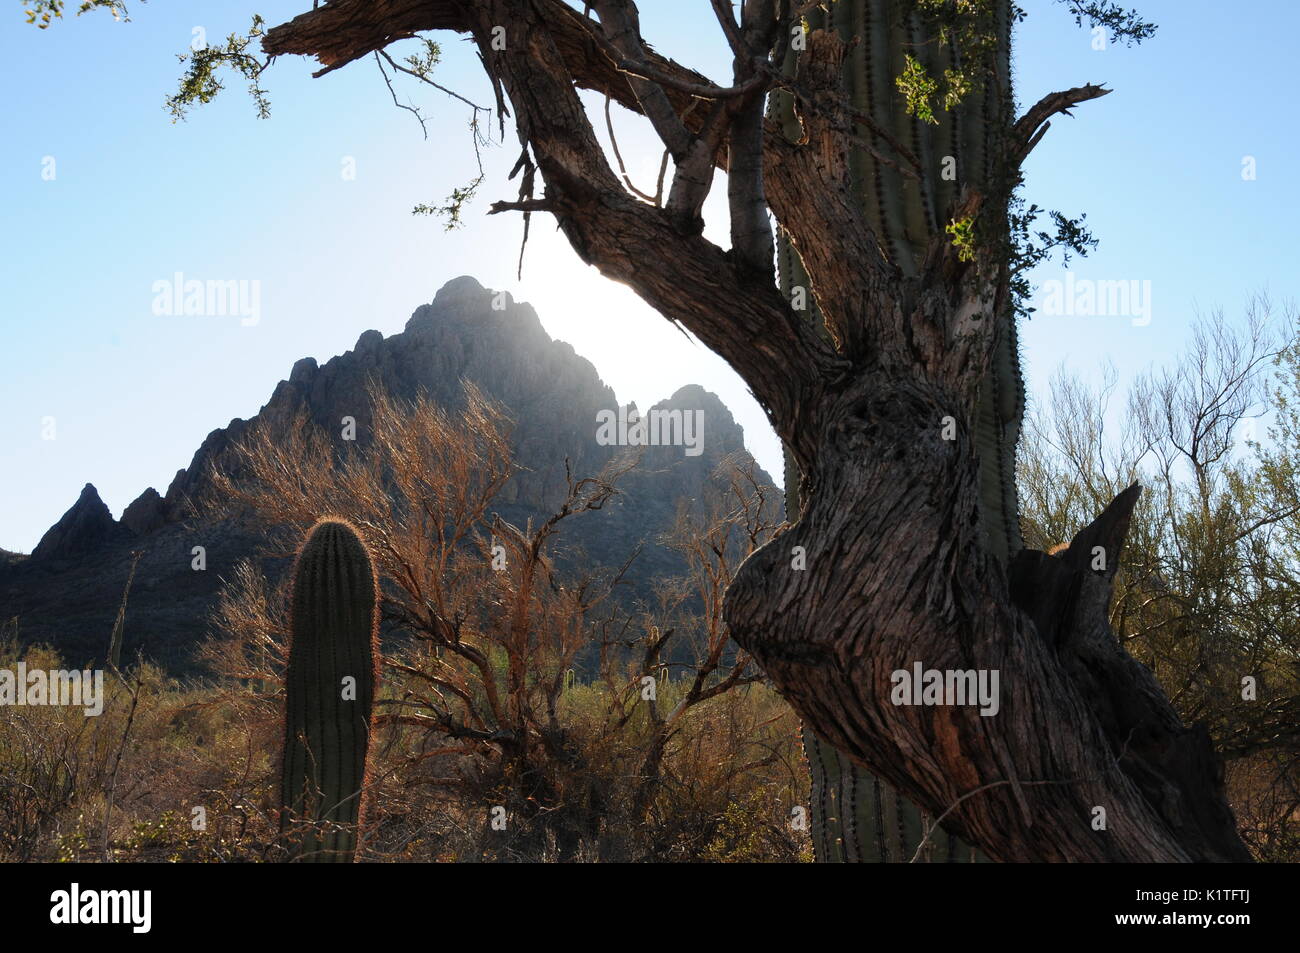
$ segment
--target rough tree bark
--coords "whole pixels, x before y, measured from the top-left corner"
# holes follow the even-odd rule
[[[641,297],[726,359],[750,386],[800,472],[804,508],[797,522],[744,563],[727,596],[729,628],[809,726],[854,761],[870,769],[996,861],[1217,861],[1249,859],[1223,795],[1221,769],[1203,731],[1183,727],[1147,671],[1130,659],[1106,628],[1105,605],[1136,489],[1119,497],[1060,557],[1025,551],[1004,562],[982,528],[974,418],[998,339],[997,316],[1007,314],[1006,258],[984,253],[969,261],[942,233],[929,237],[915,273],[908,273],[849,196],[848,147],[870,115],[856,113],[843,95],[841,63],[851,45],[829,30],[808,33],[793,81],[778,69],[797,36],[802,3],[748,0],[736,20],[727,2],[713,5],[736,64],[727,88],[654,53],[642,38],[631,0],[591,3],[591,17],[557,0],[336,0],[267,32],[266,53],[315,55],[326,73],[418,31],[445,29],[470,34],[511,113],[523,148],[520,166],[538,174],[546,192],[492,208],[551,213],[579,256]],[[678,163],[668,208],[629,195],[607,162],[578,94],[579,87],[597,91],[648,118]],[[997,669],[1003,686],[1000,714],[988,718],[967,706],[897,706],[889,703],[890,673],[919,661],[931,669]],[[810,274],[825,332],[794,311],[776,286],[761,206],[771,210]],[[998,133],[1014,167],[1040,137],[1047,118],[1103,91],[1089,85],[1048,97]],[[728,169],[733,248],[725,251],[700,235],[706,165]],[[985,194],[960,181],[941,220],[1006,216],[1005,195]],[[773,121],[757,128],[765,93],[780,87],[794,96],[802,135],[792,142]],[[895,141],[889,162],[928,161]],[[804,548],[807,570],[791,569],[795,546]],[[940,435],[946,417],[958,421],[956,440]],[[1106,811],[1106,830],[1091,826],[1097,806]]]

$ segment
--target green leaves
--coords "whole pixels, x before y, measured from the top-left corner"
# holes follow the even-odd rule
[[[898,88],[905,96],[907,115],[914,115],[922,121],[932,124],[938,124],[931,102],[939,87],[938,82],[931,78],[919,61],[907,53],[905,70],[895,81]]]
[[[907,114],[931,124],[937,124],[933,101],[940,97],[943,109],[950,111],[956,108],[977,83],[979,65],[998,42],[992,0],[916,0],[916,9],[928,22],[940,46],[954,46],[961,63],[976,64],[973,71],[967,68],[943,70],[942,82],[930,76],[921,62],[909,53],[905,57],[905,68],[902,75],[896,78],[896,84],[905,97]]]
[[[34,24],[40,29],[47,29],[54,19],[62,19],[66,0],[24,0],[23,5],[27,24]],[[108,9],[116,20],[129,21],[124,0],[83,0],[77,11],[78,16],[97,8]]]
[[[413,207],[412,215],[440,216],[445,219],[445,231],[452,231],[463,226],[462,214],[466,204],[472,200],[485,177],[481,173],[465,186],[454,188],[443,206],[433,206],[423,203]]]
[[[1008,218],[1011,253],[1010,285],[1017,312],[1027,318],[1035,309],[1026,304],[1032,296],[1032,288],[1026,276],[1027,272],[1048,258],[1056,249],[1062,249],[1063,264],[1068,266],[1071,254],[1085,257],[1100,243],[1085,226],[1086,214],[1081,214],[1076,220],[1054,210],[1048,213],[1055,231],[1040,230],[1034,231],[1033,227],[1043,210],[1034,203],[1025,210],[1023,198],[1014,193],[1009,204]]]
[[[420,39],[425,48],[423,54],[407,56],[405,62],[412,72],[419,78],[423,80],[428,80],[432,73],[435,66],[441,61],[441,49],[438,42],[422,37]]]
[[[952,237],[952,245],[958,249],[958,259],[963,262],[973,261],[975,257],[975,240],[973,218],[968,217],[961,220],[954,220],[945,227],[945,232]]]
[[[966,73],[946,68],[944,75],[944,80],[948,87],[944,97],[944,109],[953,110],[971,90],[972,84]]]
[[[1158,26],[1142,20],[1136,10],[1125,10],[1112,0],[1057,0],[1068,4],[1077,26],[1086,18],[1094,27],[1102,27],[1109,31],[1112,41],[1124,41],[1128,46],[1153,36]]]
[[[245,51],[252,39],[263,36],[265,20],[259,15],[254,14],[251,27],[247,35],[230,34],[223,47],[205,47],[177,56],[181,63],[189,63],[188,70],[181,80],[178,93],[168,98],[166,104],[174,122],[185,119],[188,109],[195,104],[206,104],[212,101],[223,86],[218,77],[218,71],[224,67],[230,68],[249,81],[248,89],[257,109],[258,117],[264,119],[269,116],[269,101],[264,90],[259,83],[260,74],[267,65]]]

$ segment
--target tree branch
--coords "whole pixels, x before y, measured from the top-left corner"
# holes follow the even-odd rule
[[[1056,114],[1072,115],[1071,109],[1081,103],[1107,95],[1113,91],[1091,84],[1045,95],[1013,125],[1008,145],[1009,157],[1017,168],[1046,132],[1047,119]]]

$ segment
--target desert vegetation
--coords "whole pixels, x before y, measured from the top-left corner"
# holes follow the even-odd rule
[[[629,606],[612,597],[622,577],[636,565],[582,571],[552,555],[563,523],[604,506],[633,457],[597,477],[571,478],[564,498],[549,519],[517,528],[494,515],[491,505],[512,472],[505,413],[468,386],[465,405],[452,414],[422,398],[406,404],[373,387],[367,449],[341,444],[303,418],[291,422],[289,441],[254,432],[240,446],[238,464],[215,476],[212,498],[204,506],[278,527],[266,554],[288,553],[323,513],[346,518],[374,558],[381,580],[384,641],[357,860],[797,860],[808,856],[805,775],[799,760],[797,719],[728,638],[721,616],[722,595],[736,565],[774,532],[779,509],[747,460],[727,459],[702,500],[683,501],[672,542],[691,571],[664,585],[654,606]],[[16,794],[6,804],[4,851],[12,859],[289,860],[278,811],[290,629],[290,579],[274,584],[249,560],[228,579],[203,653],[213,677],[182,685],[143,661],[114,676],[105,718],[87,719],[58,708],[5,711],[4,769]],[[28,664],[51,662],[47,649],[33,649]]]
[[[1243,837],[1259,860],[1295,860],[1300,843],[1300,657],[1300,508],[1296,411],[1300,380],[1294,307],[1277,311],[1264,296],[1250,303],[1243,322],[1230,322],[1219,312],[1200,319],[1182,356],[1137,378],[1124,400],[1117,400],[1113,372],[1095,390],[1063,370],[1051,381],[1050,398],[1027,415],[1019,462],[1023,529],[1028,545],[1047,550],[1069,540],[1091,510],[1136,481],[1145,489],[1134,513],[1108,615],[1120,644],[1153,671],[1185,724],[1202,724],[1225,761],[1226,787]]]

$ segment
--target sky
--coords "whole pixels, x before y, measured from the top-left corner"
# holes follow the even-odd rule
[[[177,56],[195,42],[246,30],[254,11],[276,25],[309,8],[305,0],[129,2],[131,23],[117,23],[101,11],[65,19],[44,32],[26,25],[19,2],[0,0],[0,288],[0,548],[27,553],[91,481],[116,517],[148,485],[162,492],[211,430],[256,413],[298,358],[342,354],[367,328],[393,334],[449,279],[467,273],[534,306],[550,335],[573,344],[623,400],[646,407],[692,382],[718,393],[736,416],[761,464],[780,479],[780,445],[739,376],[703,346],[689,340],[629,291],[582,264],[543,214],[535,217],[520,279],[515,276],[522,224],[517,215],[486,216],[489,203],[517,192],[505,176],[520,151],[514,133],[482,152],[486,181],[458,231],[410,212],[417,203],[438,204],[477,173],[465,106],[401,76],[394,79],[397,95],[426,114],[427,139],[412,113],[397,108],[373,59],[312,79],[313,61],[283,57],[263,75],[272,113],[261,121],[237,76],[217,99],[174,124],[163,105],[183,72]],[[1020,328],[1031,402],[1041,397],[1058,366],[1095,380],[1108,359],[1123,382],[1177,354],[1197,314],[1220,308],[1236,322],[1253,294],[1266,290],[1277,303],[1299,297],[1295,227],[1300,204],[1300,139],[1295,118],[1292,42],[1300,27],[1300,4],[1290,0],[1241,0],[1226,17],[1218,0],[1132,0],[1160,31],[1139,47],[1102,43],[1050,0],[1021,0],[1031,15],[1017,30],[1013,55],[1020,108],[1048,92],[1094,81],[1115,91],[1058,119],[1026,164],[1028,200],[1086,218],[1102,245],[1089,259],[1037,269],[1037,314]],[[656,49],[721,81],[730,75],[724,42],[703,0],[642,1],[643,33]],[[170,313],[155,284],[184,279],[247,282],[258,296],[243,316]],[[458,36],[434,33],[444,48],[437,80],[485,106],[492,98],[472,48]],[[651,192],[659,155],[641,119],[616,109],[614,119],[633,182]],[[1120,280],[1133,295],[1081,314],[1060,295]],[[720,176],[706,210],[707,235],[726,245],[725,185]],[[410,40],[390,50],[398,60],[415,50]]]

